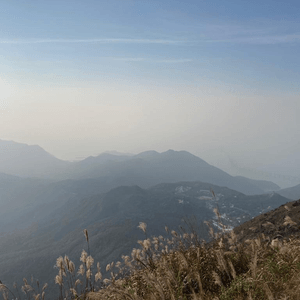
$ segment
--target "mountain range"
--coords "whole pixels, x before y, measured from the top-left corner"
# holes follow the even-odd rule
[[[218,168],[214,167],[198,157],[186,151],[175,151],[171,150],[161,153],[154,151],[147,151],[133,156],[125,155],[117,155],[106,153],[101,154],[95,157],[90,157],[78,162],[67,162],[56,158],[38,146],[31,146],[10,141],[6,141],[0,140],[0,172],[22,177],[35,177],[53,180],[78,179],[84,179],[97,178],[99,185],[103,185],[103,192],[106,192],[115,187],[123,185],[138,185],[145,188],[164,182],[193,181],[209,182],[221,186],[226,186],[246,194],[260,194],[266,192],[280,190],[279,186],[273,183],[266,181],[254,180],[239,176],[232,176]]]
[[[122,254],[130,255],[132,247],[138,247],[137,240],[144,238],[143,234],[137,227],[140,222],[147,222],[147,235],[166,235],[165,226],[179,231],[190,226],[197,227],[202,238],[208,240],[209,236],[204,221],[210,221],[216,229],[220,228],[213,209],[219,208],[221,221],[230,229],[243,227],[250,237],[248,222],[255,222],[257,216],[263,216],[259,222],[263,222],[271,211],[289,202],[300,198],[300,185],[283,190],[271,181],[255,180],[240,176],[233,176],[209,164],[200,158],[186,151],[169,150],[165,152],[148,151],[133,155],[123,155],[119,153],[105,153],[74,162],[60,160],[48,153],[40,147],[0,140],[0,281],[10,284],[32,274],[42,282],[48,282],[51,295],[55,295],[54,278],[56,271],[53,266],[57,257],[67,254],[78,266],[81,250],[86,247],[83,229],[89,229],[91,255],[104,266],[109,262],[119,260]]]

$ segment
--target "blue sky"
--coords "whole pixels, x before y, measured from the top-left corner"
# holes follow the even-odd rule
[[[288,156],[300,163],[299,123],[300,101],[299,96],[300,42],[299,1],[132,1],[123,0],[99,1],[11,1],[5,0],[1,2],[0,25],[0,138],[40,145],[58,157],[71,160],[77,156],[94,155],[106,150],[113,150],[137,152],[150,149],[161,151],[171,148],[177,150],[184,149],[224,168],[230,168],[221,162],[229,153],[241,164],[258,167],[263,163],[270,166]],[[288,172],[282,169],[278,168],[278,172]],[[278,139],[283,143],[278,146]]]
[[[300,27],[298,18],[299,4],[295,1],[239,1],[121,1],[3,1],[1,16],[1,58],[2,72],[6,71],[14,77],[16,72],[20,76],[26,75],[46,82],[55,80],[51,75],[54,71],[67,80],[71,75],[78,80],[87,80],[108,77],[114,80],[115,77],[126,78],[130,76],[148,81],[160,79],[168,81],[168,77],[173,74],[173,80],[180,82],[204,75],[217,81],[221,80],[229,84],[240,83],[258,86],[252,81],[268,81],[259,85],[265,90],[273,90],[277,88],[290,90],[292,83],[298,83]],[[174,74],[175,70],[180,72],[179,77]]]

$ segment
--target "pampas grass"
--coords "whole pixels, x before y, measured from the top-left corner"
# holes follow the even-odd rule
[[[191,244],[185,248],[186,240],[191,239],[191,235],[185,233],[181,236],[175,231],[166,228],[166,232],[170,234],[172,238],[154,237],[151,243],[154,247],[150,247],[150,240],[139,241],[141,249],[133,249],[130,264],[131,272],[129,276],[113,281],[104,289],[88,294],[88,299],[94,300],[99,299],[183,299],[223,300],[242,299],[285,299],[294,300],[299,299],[300,289],[300,241],[292,238],[281,242],[276,239],[271,241],[263,234],[252,240],[248,240],[243,243],[238,243],[238,238],[233,231],[227,233],[224,224],[221,232],[215,232],[212,226],[207,222],[214,241],[210,246],[198,241],[197,246]],[[156,258],[153,265],[149,268],[149,249]],[[286,225],[293,225],[289,217],[285,218]],[[218,217],[220,212],[216,208],[215,212]],[[266,223],[265,226],[271,226],[274,224]],[[156,253],[159,247],[161,252]]]
[[[191,232],[187,232],[182,228],[181,232],[165,228],[167,236],[147,237],[147,223],[139,222],[138,228],[145,234],[145,239],[138,241],[139,248],[132,249],[131,256],[122,256],[122,261],[107,263],[106,270],[111,277],[103,278],[99,261],[94,268],[95,262],[90,253],[88,230],[84,230],[88,252],[82,250],[80,259],[81,263],[77,269],[74,263],[66,256],[57,258],[55,266],[59,272],[54,279],[58,288],[57,299],[61,300],[66,299],[96,300],[100,299],[129,300],[152,300],[156,299],[175,300],[251,300],[278,299],[299,300],[300,290],[300,243],[298,239],[291,238],[280,241],[276,239],[271,240],[262,234],[253,239],[239,244],[237,235],[232,231],[228,232],[226,226],[221,223],[218,207],[214,211],[218,218],[221,231],[216,231],[210,223],[206,221],[212,240],[209,244],[200,239],[195,229],[189,228]],[[0,291],[4,299],[48,299],[46,293],[47,283],[41,290],[39,281],[31,280],[31,284],[25,279],[20,291],[15,283],[13,291],[0,281]],[[295,222],[288,216],[284,216],[284,226],[294,226]],[[275,225],[267,221],[263,226],[271,227]]]

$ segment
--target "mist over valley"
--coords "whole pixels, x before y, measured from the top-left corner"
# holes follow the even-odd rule
[[[161,153],[154,151],[147,151],[132,156],[105,153],[76,162],[66,162],[58,159],[41,148],[2,140],[0,154],[4,163],[0,165],[0,202],[1,206],[0,219],[1,228],[0,251],[0,267],[1,281],[6,283],[21,282],[25,274],[32,274],[41,281],[48,282],[50,295],[55,294],[55,287],[51,279],[55,277],[54,262],[58,256],[66,254],[78,265],[80,254],[84,245],[83,229],[87,229],[89,233],[90,246],[94,259],[104,265],[120,259],[122,255],[129,255],[143,235],[137,227],[141,221],[148,225],[148,234],[152,236],[166,235],[165,227],[176,230],[183,228],[188,229],[187,224],[198,226],[200,236],[205,240],[209,240],[208,230],[203,221],[210,221],[216,230],[220,230],[214,210],[218,207],[223,224],[230,230],[258,216],[300,197],[300,192],[298,186],[282,190],[277,184],[267,181],[250,179],[242,176],[232,176],[186,151],[177,151],[171,150]]]

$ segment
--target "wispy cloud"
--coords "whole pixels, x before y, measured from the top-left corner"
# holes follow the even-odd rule
[[[236,23],[203,24],[197,27],[199,34],[198,42],[205,43],[234,43],[249,44],[266,45],[290,43],[298,43],[300,40],[300,28],[298,24],[287,22],[280,22],[280,24],[266,20],[258,20],[257,22],[236,24]]]
[[[163,60],[156,60],[153,62],[162,63],[171,63],[169,64],[176,63],[185,63],[194,61],[191,59],[165,59]]]
[[[105,44],[112,43],[118,43],[141,44],[183,44],[187,42],[185,41],[176,40],[162,39],[135,39],[113,38],[96,38],[94,39],[20,39],[4,40],[0,40],[1,45],[2,44],[32,44],[55,43],[101,43]]]
[[[4,40],[0,40],[0,44],[40,44],[63,43],[65,44],[72,43],[85,44],[83,43],[108,44],[151,44],[174,45],[181,45],[203,43],[236,43],[261,44],[277,44],[299,42],[300,40],[300,34],[272,35],[239,35],[241,36],[227,35],[225,33],[225,38],[214,38],[207,36],[207,34],[205,38],[196,39],[192,41],[173,40],[165,39],[134,39],[112,38],[88,39],[20,39]],[[127,58],[121,58],[118,60],[136,61],[140,61],[145,60],[139,58],[135,59]],[[159,62],[173,62],[172,60],[168,61],[167,60]],[[186,63],[186,60],[181,61]]]
[[[134,62],[139,62],[147,60],[145,58],[141,58],[137,57],[138,58],[130,57],[113,57],[112,59],[116,61]]]
[[[265,45],[289,43],[298,42],[300,41],[300,34],[288,34],[286,35],[277,35],[259,36],[255,36],[241,37],[235,38],[235,37],[224,39],[217,39],[205,40],[205,42],[216,43],[239,43],[256,44],[261,45],[265,44]]]
[[[113,57],[112,59],[117,61],[134,62],[143,62],[160,63],[168,63],[172,64],[179,63],[184,63],[191,62],[194,60],[190,59],[163,59],[159,60],[155,59],[142,58],[136,57],[138,58],[130,57],[123,57],[125,58],[119,57]]]

